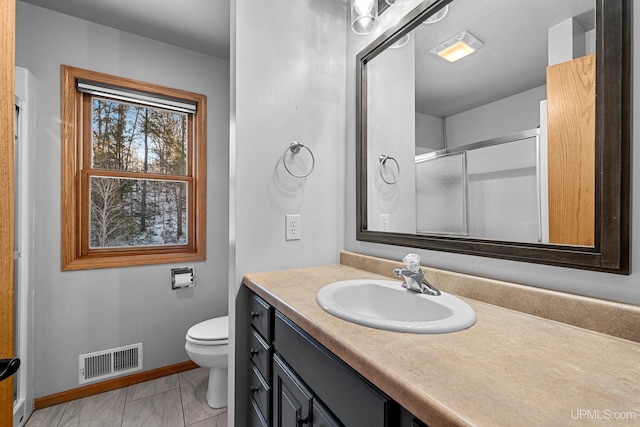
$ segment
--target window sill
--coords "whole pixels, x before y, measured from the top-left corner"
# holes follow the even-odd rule
[[[63,259],[61,267],[62,271],[72,271],[94,269],[135,266],[191,262],[194,261],[202,261],[206,260],[206,255],[204,249],[197,252],[173,253],[151,254],[119,255],[109,256],[81,256],[67,261]]]

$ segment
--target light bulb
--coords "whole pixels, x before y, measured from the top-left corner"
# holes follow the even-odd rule
[[[398,6],[408,2],[408,0],[386,0],[386,3],[390,5],[391,6]]]
[[[356,11],[359,15],[367,15],[371,13],[375,4],[375,0],[354,0],[354,7]]]
[[[361,35],[371,33],[377,27],[378,19],[378,5],[377,0],[351,0],[351,26],[354,33]]]
[[[395,49],[400,48],[404,46],[409,42],[410,38],[410,34],[409,33],[404,36],[396,41],[395,43],[390,46],[390,48]]]

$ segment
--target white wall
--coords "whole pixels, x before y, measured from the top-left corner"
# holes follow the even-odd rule
[[[228,112],[229,62],[67,16],[18,1],[17,7],[16,64],[30,70],[38,81],[35,175],[35,396],[40,397],[78,387],[78,354],[141,342],[144,346],[144,369],[152,369],[188,360],[184,347],[185,333],[190,326],[202,320],[227,313],[227,277]],[[64,64],[206,94],[208,98],[207,261],[195,263],[197,287],[173,292],[169,279],[171,265],[165,265],[66,272],[60,272],[60,64]]]
[[[424,265],[447,269],[573,293],[635,304],[640,304],[640,250],[633,251],[632,268],[633,273],[627,276],[540,265],[426,250],[418,250]],[[345,188],[346,198],[346,219],[345,248],[352,251],[400,260],[403,255],[416,249],[355,241],[356,224],[355,209],[355,55],[404,14],[418,4],[419,0],[413,0],[406,5],[390,9],[383,14],[380,27],[375,34],[367,36],[357,36],[349,32],[347,38],[347,93],[346,172]],[[634,80],[640,79],[640,32],[635,32],[634,37],[634,56],[633,60]],[[633,96],[633,123],[640,123],[640,85],[635,85]],[[635,173],[632,198],[640,201],[640,174]],[[640,227],[632,227],[632,246],[640,247]],[[636,171],[640,169],[640,150],[634,150],[632,164]],[[632,223],[640,226],[640,209],[632,209]],[[640,25],[640,8],[634,8],[634,22]],[[634,146],[640,144],[640,134],[636,128],[633,137]]]
[[[247,273],[336,263],[342,246],[344,207],[343,199],[344,171],[345,87],[345,40],[346,4],[339,0],[292,0],[248,1],[231,0],[231,82],[230,223],[229,237],[230,249],[230,314],[234,313],[235,293],[240,286],[242,278]],[[311,148],[315,156],[315,171],[305,179],[294,178],[286,172],[281,162],[282,155],[294,139]],[[285,241],[285,214],[301,214],[302,239],[298,241]],[[233,404],[230,399],[229,424],[233,426]],[[234,328],[232,324],[231,339],[232,347]]]

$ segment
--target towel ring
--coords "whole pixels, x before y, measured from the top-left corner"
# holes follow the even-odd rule
[[[293,141],[290,145],[284,152],[282,157],[282,161],[285,168],[288,173],[293,176],[297,178],[304,178],[308,176],[313,172],[315,165],[315,158],[312,152],[308,147],[297,141]],[[311,157],[312,163],[310,169],[305,173],[299,175],[292,172],[287,165],[286,158],[287,152],[290,151],[294,155],[299,154],[302,148],[306,149],[309,153]]]
[[[393,157],[382,154],[379,157],[380,166],[379,171],[381,177],[384,182],[390,185],[394,184],[399,180],[400,172],[400,168],[398,163],[396,159]],[[396,166],[397,170],[397,174],[395,178],[395,180],[391,181],[386,179],[382,171],[383,165],[384,167],[388,159],[394,162]]]

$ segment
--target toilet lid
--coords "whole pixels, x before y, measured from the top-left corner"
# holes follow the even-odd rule
[[[228,340],[228,328],[229,330],[228,316],[224,316],[203,321],[191,327],[188,331],[187,336],[195,340],[202,341],[209,341]]]

